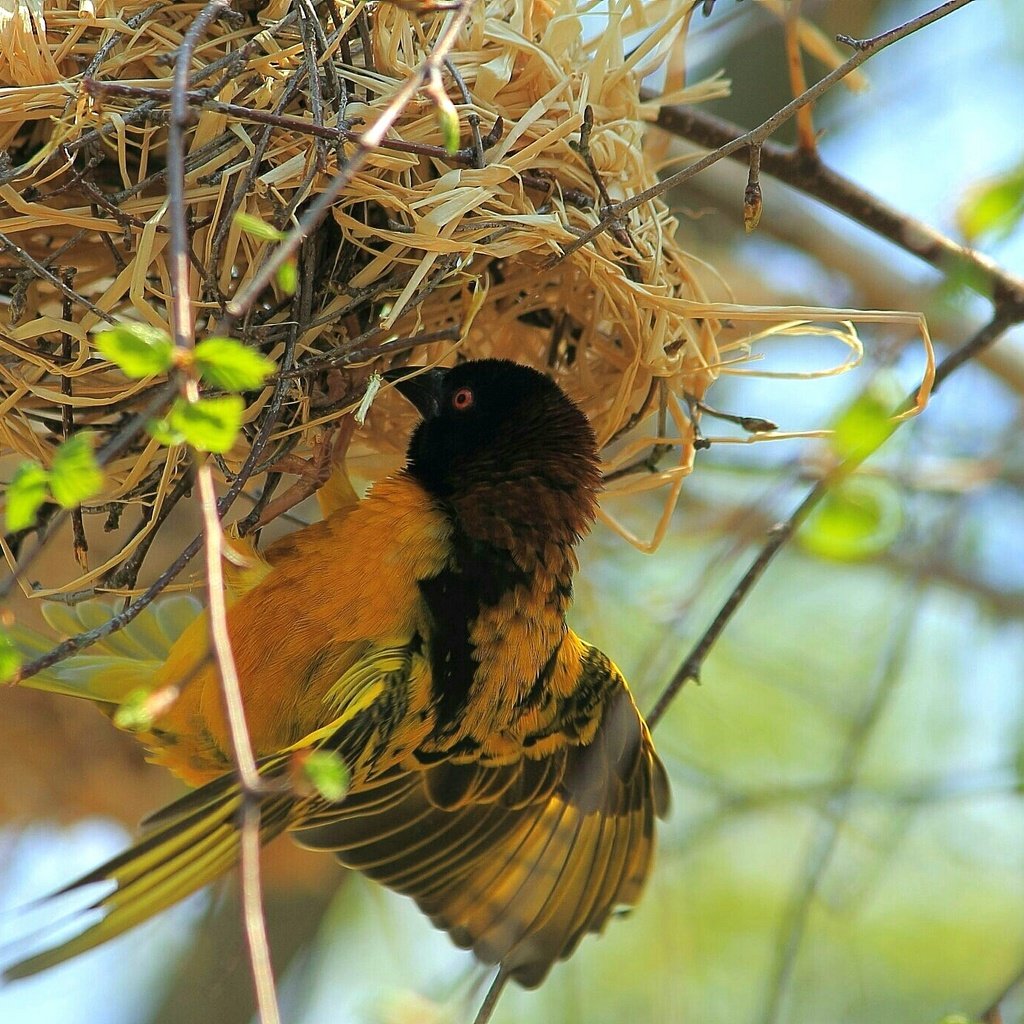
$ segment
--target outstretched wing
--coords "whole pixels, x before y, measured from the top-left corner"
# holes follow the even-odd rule
[[[68,941],[14,964],[3,973],[8,980],[30,976],[104,943],[158,913],[227,872],[239,860],[240,815],[244,798],[234,774],[229,772],[190,792],[146,820],[142,837],[134,846],[57,892],[55,897],[91,886],[107,886],[93,903],[74,915],[85,917],[97,911],[104,916]],[[264,758],[258,768],[272,795],[260,803],[260,842],[265,843],[286,829],[308,806],[324,810],[332,807],[316,796],[298,797],[286,785],[294,753],[321,746],[336,748],[349,766],[365,762],[381,746],[380,726],[388,721],[390,707],[418,681],[426,667],[409,647],[368,647],[358,662],[337,681],[328,698],[334,719],[315,734],[308,735],[287,750]]]
[[[501,964],[522,986],[533,987],[541,982],[554,962],[570,955],[584,934],[601,929],[616,906],[636,903],[646,879],[654,850],[654,818],[667,812],[669,784],[627,688],[611,665],[610,688],[595,737],[588,746],[567,746],[546,757],[498,767],[445,763],[420,771],[391,770],[337,808],[308,820],[296,837],[305,846],[334,851],[341,862],[414,899],[432,921],[485,962]]]
[[[125,629],[105,636],[86,651],[60,662],[21,682],[22,686],[92,700],[102,705],[118,706],[135,689],[148,689],[174,644],[201,612],[201,603],[187,595],[169,595],[149,606]],[[43,615],[54,632],[64,637],[84,632],[106,623],[121,610],[114,599],[93,598],[73,606],[43,601],[41,608]],[[30,660],[47,652],[54,646],[54,639],[16,625],[10,631],[22,654]]]

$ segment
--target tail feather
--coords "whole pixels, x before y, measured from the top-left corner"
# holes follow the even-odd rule
[[[21,961],[4,970],[6,981],[29,977],[102,944],[193,893],[226,872],[239,859],[240,839],[238,816],[244,800],[236,781],[228,777],[217,779],[164,810],[157,824],[133,847],[55,893],[61,895],[103,882],[114,883],[114,888],[75,916],[84,916],[100,910],[104,917],[66,942]],[[264,844],[288,827],[296,799],[283,794],[264,801],[261,806],[260,841]],[[271,759],[261,770],[268,775],[280,767],[281,759]]]

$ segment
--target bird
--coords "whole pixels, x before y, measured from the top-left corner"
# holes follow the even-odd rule
[[[591,932],[600,932],[618,909],[636,905],[652,867],[657,819],[667,816],[669,779],[622,673],[602,651],[580,638],[566,623],[578,562],[575,548],[595,521],[602,478],[596,436],[584,412],[547,374],[511,360],[478,359],[443,368],[406,367],[384,375],[419,413],[402,470],[376,483],[361,501],[343,486],[325,518],[273,542],[235,573],[226,616],[248,728],[265,792],[259,808],[262,843],[287,830],[301,846],[331,853],[343,864],[410,898],[458,945],[526,988],[533,988]],[[195,788],[147,819],[136,844],[54,895],[106,882],[108,891],[87,909],[101,918],[70,939],[8,967],[6,979],[27,977],[104,943],[226,873],[238,861],[243,803],[204,612],[182,628],[180,598],[163,637],[155,629],[109,671],[37,678],[37,686],[88,697],[113,709],[140,677],[152,692],[177,696],[139,734],[150,758]],[[292,783],[295,761],[312,751],[328,751],[345,765],[348,789],[338,801]]]

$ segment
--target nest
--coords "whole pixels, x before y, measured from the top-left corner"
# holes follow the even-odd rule
[[[619,445],[611,470],[662,440],[678,446],[678,463],[662,473],[613,479],[612,492],[668,485],[671,499],[692,462],[694,430],[682,406],[703,396],[721,366],[718,322],[695,274],[702,264],[682,249],[675,219],[660,198],[651,200],[565,259],[563,249],[601,220],[606,204],[639,193],[657,181],[644,147],[645,121],[654,115],[638,95],[642,78],[680,54],[694,1],[610,2],[606,23],[586,0],[477,0],[437,79],[415,93],[298,252],[296,290],[274,279],[236,321],[225,312],[264,266],[277,242],[247,228],[239,212],[286,232],[331,181],[410,76],[416,75],[455,12],[356,0],[271,0],[214,19],[198,38],[190,69],[184,189],[190,237],[190,293],[198,337],[229,332],[274,359],[285,375],[248,399],[244,437],[218,464],[225,482],[236,476],[257,436],[269,442],[251,481],[288,453],[307,456],[320,434],[360,403],[371,372],[394,365],[502,355],[546,369],[582,404],[606,444],[645,421],[655,427]],[[168,115],[174,58],[204,4],[119,0],[8,0],[0,25],[0,151],[0,202],[4,203],[0,288],[9,298],[8,323],[0,329],[1,431],[6,447],[47,464],[68,430],[96,432],[99,445],[151,406],[163,380],[130,381],[94,351],[89,338],[108,324],[135,320],[171,331],[167,159]],[[106,490],[85,508],[105,510],[111,522],[133,505],[142,515],[120,552],[60,589],[134,584],[116,569],[155,531],[187,486],[189,459],[143,433],[106,468]],[[378,401],[352,447],[357,454],[392,462],[409,431],[402,404]],[[439,92],[456,106],[463,149],[446,151]],[[675,91],[672,101],[696,100],[723,90],[715,81]],[[643,39],[626,58],[625,39]]]

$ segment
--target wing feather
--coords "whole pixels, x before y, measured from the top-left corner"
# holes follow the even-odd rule
[[[484,961],[501,963],[521,985],[537,986],[555,961],[569,955],[586,932],[601,930],[615,907],[636,902],[649,870],[653,851],[655,814],[665,811],[666,791],[660,788],[662,770],[646,729],[620,677],[614,676],[600,723],[590,745],[564,747],[544,759],[523,759],[513,765],[445,764],[400,770],[381,782],[373,799],[322,811],[309,828],[302,824],[296,838],[304,845],[334,851],[341,862],[412,898],[437,926]]]

